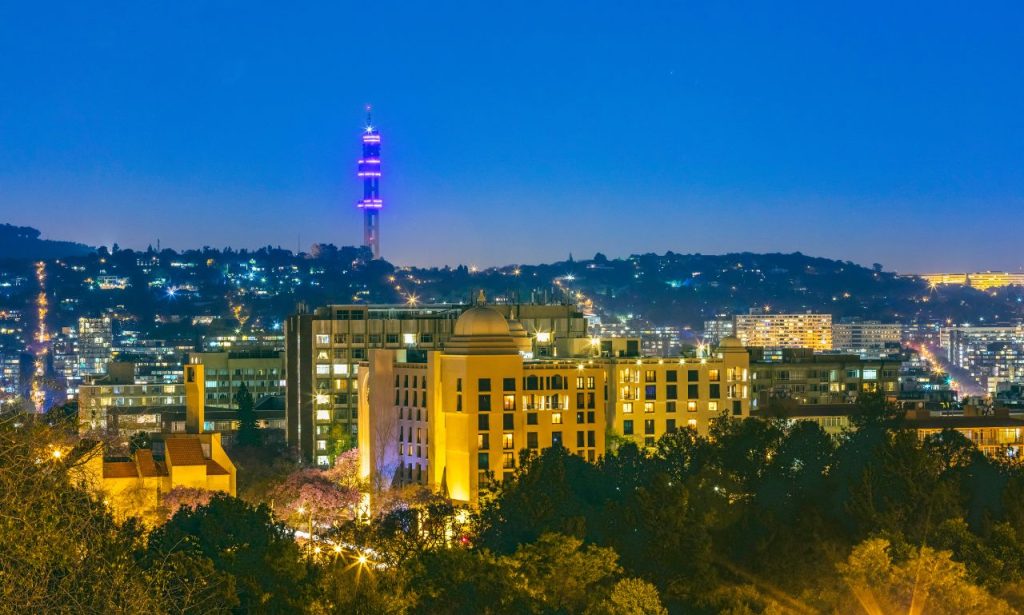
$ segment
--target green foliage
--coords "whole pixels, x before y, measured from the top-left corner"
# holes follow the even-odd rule
[[[271,613],[301,610],[309,597],[306,585],[307,567],[302,563],[299,547],[286,527],[273,519],[268,507],[250,505],[238,499],[220,494],[213,497],[207,505],[194,508],[183,507],[164,525],[149,536],[148,547],[151,555],[182,552],[196,558],[207,558],[214,569],[229,575],[234,579],[240,610],[249,613]]]
[[[236,441],[239,446],[247,446],[251,447],[258,446],[262,443],[262,434],[257,425],[257,420],[254,408],[254,398],[243,381],[234,395],[234,402],[236,406],[239,425],[236,435]]]
[[[130,436],[128,444],[130,454],[134,454],[137,450],[144,449],[152,449],[152,441],[148,432],[140,431]]]

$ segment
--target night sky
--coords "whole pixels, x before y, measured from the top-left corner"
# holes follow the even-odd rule
[[[629,2],[365,2],[361,3],[135,2],[0,3],[0,221],[35,226],[50,238],[143,248],[159,239],[165,247],[355,244],[362,238],[355,169],[364,104],[372,102],[383,141],[382,253],[396,264],[500,264],[649,252],[798,251],[904,271],[1022,268],[1019,234],[1024,214],[1024,10],[1019,2],[851,3]]]

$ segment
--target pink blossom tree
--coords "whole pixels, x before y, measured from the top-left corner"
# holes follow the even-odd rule
[[[180,486],[177,486],[162,496],[162,506],[168,510],[167,518],[170,518],[182,507],[194,508],[206,505],[210,502],[214,492],[205,489]]]

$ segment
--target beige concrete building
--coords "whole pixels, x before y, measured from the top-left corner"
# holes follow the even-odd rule
[[[203,430],[205,408],[204,399],[203,366],[198,364],[185,365],[186,433],[157,435],[152,449],[140,449],[129,459],[107,459],[103,458],[102,443],[79,450],[75,453],[83,456],[82,479],[98,492],[117,517],[121,519],[131,516],[139,517],[148,523],[158,523],[161,519],[164,495],[179,487],[236,494],[236,468],[222,447],[220,433],[208,433]]]
[[[710,420],[720,415],[747,416],[749,412],[749,372],[747,351],[734,338],[728,339],[710,357],[682,359],[603,357],[588,352],[576,357],[530,358],[533,341],[525,328],[492,306],[476,306],[459,316],[444,349],[419,354],[401,350],[370,350],[368,360],[359,367],[359,430],[360,472],[378,488],[407,483],[424,485],[462,502],[475,502],[489,480],[506,478],[518,466],[520,451],[536,451],[559,445],[591,462],[604,455],[609,434],[651,445],[662,435],[688,425],[706,434]]]
[[[807,348],[818,351],[829,350],[833,348],[832,318],[830,314],[797,313],[791,314],[780,314],[758,313],[757,314],[739,315],[734,317],[735,336],[747,347],[779,348]]]
[[[411,354],[442,349],[453,333],[456,321],[471,305],[447,305],[415,306],[377,305],[333,305],[319,308],[312,313],[299,313],[288,318],[285,324],[288,440],[289,444],[298,448],[304,460],[325,465],[332,461],[340,446],[349,445],[358,429],[358,371],[373,349],[401,350]],[[525,353],[533,357],[556,357],[568,339],[588,339],[586,321],[575,305],[555,304],[503,304],[493,306],[504,318],[514,321],[527,337],[530,347]]]

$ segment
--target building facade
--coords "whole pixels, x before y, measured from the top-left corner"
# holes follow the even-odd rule
[[[858,354],[864,356],[880,356],[899,349],[902,338],[902,325],[897,323],[883,323],[871,320],[865,321],[858,320],[834,323],[832,327],[832,344],[834,350]]]
[[[830,314],[797,313],[786,314],[753,313],[745,315],[735,315],[734,320],[735,335],[746,347],[781,348],[805,348],[818,351],[832,350],[833,346],[832,329],[832,318]]]
[[[429,305],[420,307],[389,305],[332,305],[289,317],[285,323],[286,363],[286,404],[289,444],[298,448],[304,460],[333,459],[340,446],[351,446],[358,429],[358,371],[373,349],[417,351],[440,350],[451,336],[457,319],[471,305]],[[587,338],[585,317],[573,305],[507,304],[493,306],[529,337],[532,356],[556,356],[565,339]]]
[[[734,339],[726,341],[713,356],[702,358],[619,358],[597,356],[530,358],[531,339],[494,307],[476,306],[460,316],[444,349],[420,354],[397,350],[371,350],[358,375],[360,472],[377,487],[408,483],[424,485],[461,502],[473,503],[492,480],[507,479],[519,464],[521,451],[537,452],[558,445],[592,462],[605,455],[608,434],[649,446],[664,434],[689,425],[706,434],[711,420],[723,414],[746,417],[749,412],[749,371],[747,351]]]
[[[1001,384],[1024,382],[1024,325],[1016,325],[975,327],[947,327],[941,331],[940,336],[950,362],[968,371],[974,379],[988,390],[989,394],[994,394]]]
[[[78,348],[79,374],[83,379],[102,375],[106,373],[107,366],[113,355],[113,338],[112,323],[110,317],[90,318],[83,317],[78,319]]]
[[[78,449],[75,454],[81,456],[80,470],[83,481],[98,493],[117,518],[138,517],[148,523],[160,523],[166,516],[164,497],[176,488],[185,488],[224,492],[232,496],[236,495],[236,468],[222,447],[220,433],[212,433],[204,431],[205,415],[203,365],[186,365],[184,369],[186,418],[186,432],[177,434],[157,434],[150,449],[138,449],[130,459],[105,459],[101,444]]]
[[[764,407],[774,400],[791,400],[800,405],[820,405],[853,404],[860,393],[882,393],[894,399],[898,395],[900,369],[902,362],[898,359],[863,359],[857,355],[819,354],[806,349],[789,349],[778,351],[749,348],[753,403],[755,407]]]

